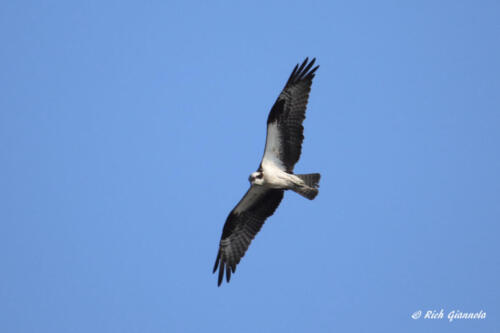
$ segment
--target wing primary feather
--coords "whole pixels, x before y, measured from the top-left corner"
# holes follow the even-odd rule
[[[285,87],[291,82],[292,82],[293,79],[295,74],[297,71],[299,64],[296,64],[296,65],[293,70],[288,80],[287,79],[287,84],[286,82]]]
[[[295,67],[286,83],[285,88],[291,84],[306,79],[312,79],[314,76],[314,72],[320,67],[318,66],[315,67],[311,70],[310,70],[314,64],[317,58],[313,58],[308,64],[308,57],[299,65],[298,63]]]
[[[229,265],[230,264],[226,264],[226,281],[229,283],[231,275],[231,269]]]
[[[301,78],[300,76],[299,80],[302,79],[305,74],[309,74],[307,76],[309,77],[311,73],[308,73],[308,72],[314,64],[314,63],[316,59],[314,57],[313,60],[306,66],[301,74]]]
[[[220,259],[221,253],[220,248],[219,251],[217,255],[217,256],[213,270],[213,273],[215,273],[218,267]]]
[[[310,77],[312,79],[314,76],[316,71],[320,66],[318,65],[315,67],[309,72],[308,77]]]
[[[218,285],[219,287],[222,283],[224,271],[224,262],[221,260],[219,273],[218,278]]]
[[[308,61],[308,57],[306,57],[306,58],[299,68],[297,72],[298,74],[299,77]]]

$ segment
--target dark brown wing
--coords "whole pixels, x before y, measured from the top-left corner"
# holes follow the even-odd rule
[[[228,217],[224,226],[221,239],[218,253],[213,271],[215,273],[219,267],[218,285],[220,286],[225,272],[227,282],[230,282],[231,273],[235,272],[236,266],[244,255],[252,240],[259,231],[267,218],[273,214],[283,198],[284,191],[277,189],[267,189],[261,186],[253,186],[250,188],[242,199],[231,212]]]
[[[293,171],[294,166],[300,158],[303,139],[303,124],[310,90],[315,73],[319,66],[313,67],[315,59],[308,63],[307,57],[301,65],[296,65],[285,86],[272,108],[269,114],[267,122],[268,129],[267,130],[266,147],[262,163],[270,161],[289,172]]]

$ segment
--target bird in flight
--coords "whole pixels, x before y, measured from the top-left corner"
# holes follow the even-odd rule
[[[282,200],[285,190],[291,190],[312,201],[317,196],[320,177],[320,173],[302,174],[294,174],[293,169],[300,157],[302,148],[305,113],[312,81],[319,66],[313,67],[315,59],[309,62],[307,57],[301,65],[297,64],[273,106],[269,114],[267,122],[267,134],[264,155],[257,171],[249,176],[250,187],[245,195],[230,213],[224,225],[213,273],[219,268],[218,281],[218,287],[222,284],[224,272],[229,283],[231,274],[235,272],[236,266],[244,255],[252,240],[259,231],[267,218],[273,214]]]

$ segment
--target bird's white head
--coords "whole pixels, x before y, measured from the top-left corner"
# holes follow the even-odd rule
[[[253,185],[263,185],[264,183],[264,177],[263,172],[259,171],[255,172],[253,172],[249,177],[249,182]]]

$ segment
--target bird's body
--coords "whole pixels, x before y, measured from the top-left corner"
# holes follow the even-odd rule
[[[291,190],[311,200],[315,198],[318,193],[320,174],[294,174],[293,169],[300,156],[303,138],[303,128],[302,123],[305,118],[305,112],[311,84],[315,72],[319,66],[312,69],[315,59],[308,63],[307,57],[300,67],[296,66],[268,116],[266,144],[264,155],[258,170],[249,176],[251,187],[229,215],[224,226],[214,270],[214,272],[219,268],[218,284],[221,284],[225,271],[227,282],[229,282],[231,274],[235,272],[236,266],[244,255],[251,241],[258,232],[267,218],[272,215],[282,200],[285,190]]]
[[[262,167],[262,171],[255,172],[250,176],[251,180],[250,179],[251,184],[257,186],[261,186],[269,188],[280,189],[292,189],[299,184],[303,183],[298,177],[290,173],[284,171],[277,167],[273,164],[263,164]],[[260,174],[262,174],[262,178],[258,178]]]

